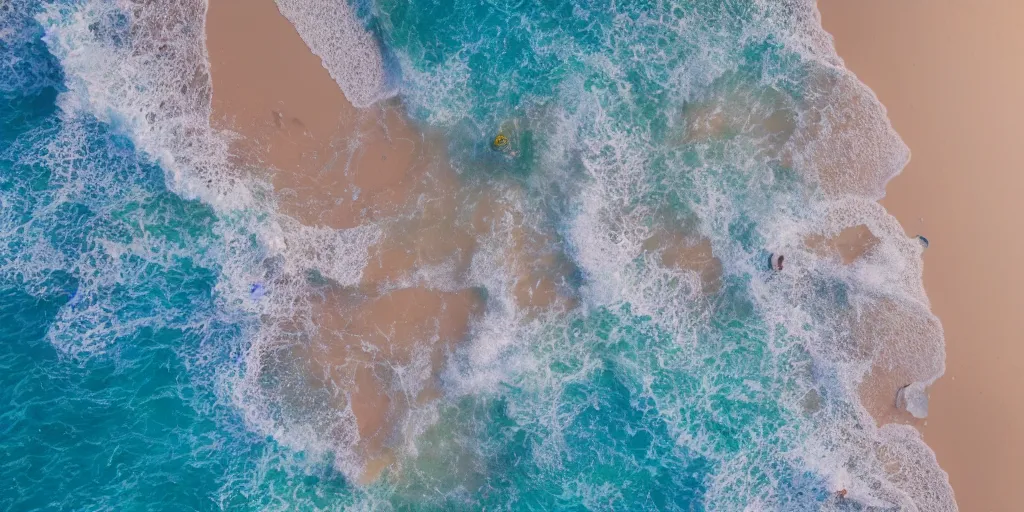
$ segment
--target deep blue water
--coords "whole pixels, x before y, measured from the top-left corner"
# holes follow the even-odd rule
[[[920,284],[920,273],[879,280],[894,263],[920,254],[887,230],[894,224],[866,204],[906,158],[886,121],[847,112],[831,128],[864,127],[838,143],[823,136],[829,114],[850,97],[864,97],[818,39],[812,7],[801,2],[685,1],[598,2],[379,0],[355,6],[384,52],[413,120],[445,132],[455,168],[468,183],[509,178],[526,190],[538,224],[551,230],[572,263],[576,310],[511,327],[483,325],[453,353],[444,373],[445,396],[400,457],[404,470],[365,488],[354,484],[337,465],[347,447],[316,451],[286,428],[266,428],[241,392],[261,336],[260,312],[243,299],[251,277],[240,273],[272,260],[254,228],[269,215],[253,205],[227,206],[189,188],[209,163],[148,129],[180,122],[139,114],[154,103],[165,106],[158,58],[146,60],[128,6],[80,1],[49,4],[12,0],[0,12],[0,379],[3,409],[0,445],[0,510],[910,510],[942,510],[952,493],[926,448],[914,434],[877,429],[860,405],[854,382],[875,361],[889,357],[880,343],[856,344],[857,320],[886,308],[932,321],[911,283]],[[722,264],[720,286],[703,294],[684,271],[663,268],[639,248],[646,232],[667,219],[706,241]],[[804,234],[827,231],[832,214],[844,225],[867,224],[891,252],[849,270],[801,246]],[[773,277],[761,264],[778,247],[794,255],[790,275]],[[510,134],[519,153],[515,159],[496,158],[489,142],[498,131]],[[863,180],[829,177],[824,169],[849,169],[865,161],[873,173]],[[145,100],[98,99],[98,89],[113,83]],[[909,379],[936,377],[934,361],[926,359]],[[834,492],[849,488],[852,499],[839,502]]]

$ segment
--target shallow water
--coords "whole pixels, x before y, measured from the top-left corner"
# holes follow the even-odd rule
[[[913,382],[931,383],[943,371],[943,334],[922,290],[920,248],[875,201],[909,156],[872,94],[842,68],[810,2],[587,2],[367,1],[345,8],[291,0],[278,3],[354,104],[398,95],[417,130],[445,150],[422,158],[425,188],[411,187],[395,210],[336,229],[289,218],[267,183],[228,159],[224,135],[211,127],[202,2],[142,5],[84,0],[42,4],[15,0],[0,14],[0,375],[6,404],[0,478],[13,484],[0,503],[9,509],[239,509],[954,510],[952,491],[928,448],[909,425],[877,427],[869,412],[885,411],[897,388]],[[786,271],[774,274],[765,267],[770,253],[786,254]],[[360,49],[356,62],[336,57],[348,40]],[[322,37],[334,22],[346,28],[342,38]],[[868,230],[866,246],[841,234]],[[492,148],[497,133],[510,137],[510,148]]]

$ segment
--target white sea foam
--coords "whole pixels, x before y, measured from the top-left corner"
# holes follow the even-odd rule
[[[803,100],[795,131],[785,144],[808,183],[820,183],[822,194],[771,191],[775,181],[746,140],[726,142],[731,170],[703,167],[694,176],[699,201],[694,205],[698,234],[708,239],[727,276],[749,284],[748,295],[767,326],[783,328],[791,338],[773,335],[769,357],[780,357],[796,345],[810,355],[814,368],[798,375],[799,386],[778,399],[795,411],[805,390],[820,392],[824,404],[811,423],[815,434],[796,458],[849,491],[852,501],[868,506],[953,511],[952,492],[931,453],[912,429],[894,426],[877,427],[859,404],[857,387],[874,366],[912,366],[914,383],[929,383],[942,373],[941,327],[929,313],[921,284],[920,249],[872,199],[880,197],[886,183],[906,162],[907,154],[874,96],[840,67],[819,26],[797,24],[786,43],[823,62],[817,71],[818,86]],[[337,466],[348,475],[359,475],[358,432],[352,411],[326,408],[311,398],[270,396],[262,378],[296,383],[302,374],[280,353],[294,334],[275,320],[309,321],[304,271],[312,268],[346,286],[358,283],[367,248],[381,236],[370,227],[342,232],[297,226],[259,198],[262,184],[245,179],[223,159],[225,141],[209,127],[209,85],[201,36],[201,10],[161,11],[158,5],[141,7],[127,3],[87,3],[75,8],[50,7],[39,19],[47,29],[48,44],[64,65],[70,87],[61,104],[69,112],[87,112],[122,129],[167,170],[171,189],[215,204],[222,217],[218,227],[223,278],[217,288],[231,307],[270,316],[271,321],[255,334],[241,371],[224,379],[250,425],[285,444],[320,455],[335,454]],[[664,267],[643,250],[654,209],[630,201],[649,191],[651,140],[642,130],[619,130],[609,110],[623,100],[619,93],[602,97],[569,83],[563,94],[576,109],[558,120],[563,140],[552,145],[579,153],[585,179],[573,192],[573,215],[564,231],[587,281],[582,296],[590,309],[630,304],[634,313],[651,317],[671,335],[677,350],[699,350],[698,334],[711,344],[736,342],[707,336],[707,309],[697,303],[697,274]],[[564,317],[528,317],[513,303],[513,280],[502,261],[506,247],[497,241],[487,241],[473,261],[469,281],[489,289],[488,312],[444,374],[446,389],[453,396],[500,392],[502,382],[535,391],[535,402],[510,405],[513,417],[538,418],[548,435],[537,449],[537,463],[556,467],[560,429],[571,417],[557,410],[560,388],[591,375],[601,365],[557,328]],[[281,0],[277,4],[356,106],[366,106],[387,94],[380,49],[343,2],[311,3]],[[644,366],[625,359],[619,363],[658,401],[657,409],[682,447],[721,463],[721,470],[709,484],[708,500],[745,492],[746,459],[721,460],[712,434],[686,432],[690,410],[707,412],[707,398],[653,393]],[[847,268],[802,247],[806,234],[837,234],[843,227],[865,224],[880,241],[875,249]],[[821,318],[840,308],[813,285],[841,283],[854,315],[878,316],[879,305],[895,304],[872,340],[850,340],[844,324]],[[684,70],[670,80],[680,102],[697,98],[732,70],[716,65],[721,58],[711,49],[693,75]],[[753,238],[787,254],[788,271],[767,280],[756,250],[735,239],[729,229],[746,217],[758,226]],[[435,99],[465,83],[465,69],[459,60],[442,76],[419,76],[417,84],[437,80]],[[179,27],[181,34],[168,38],[142,30],[138,46],[122,44],[129,35],[121,15],[155,31],[165,23]],[[414,438],[438,417],[429,407],[407,417],[408,452],[416,452]],[[107,245],[97,255],[119,260],[129,252],[149,260],[162,258],[142,246]],[[89,322],[66,332],[87,332],[107,328],[103,308],[86,304]],[[758,384],[728,391],[706,382],[705,396],[720,391],[735,400],[765,392]],[[415,387],[425,368],[421,357],[405,368],[411,379],[394,385]],[[611,77],[622,75],[611,60],[594,57],[585,62]],[[893,347],[880,342],[908,332],[925,333],[911,344]],[[246,297],[252,282],[266,282],[271,292],[256,303]],[[552,375],[552,361],[582,361],[570,375]],[[671,371],[687,361],[666,351],[654,355]],[[737,175],[750,192],[742,204],[733,199],[742,187],[722,184]],[[443,124],[469,111],[467,105],[458,105],[438,118]],[[816,20],[805,3],[794,3],[793,17]],[[43,248],[39,260],[62,266],[60,253]],[[561,150],[545,164],[556,168],[572,160]],[[750,497],[766,507],[779,503],[779,496]],[[714,147],[698,148],[697,157],[712,161]],[[588,499],[607,498],[607,488],[587,491]],[[100,274],[103,283],[125,277],[120,271]],[[265,216],[236,213],[243,208],[263,209]],[[857,104],[853,110],[837,109],[852,96]]]
[[[73,5],[49,4],[38,18],[46,33],[45,42],[64,68],[67,86],[58,103],[69,121],[94,117],[131,138],[138,150],[161,165],[169,189],[186,198],[201,200],[215,208],[214,239],[201,247],[175,248],[148,244],[144,229],[131,245],[104,241],[80,262],[53,261],[60,253],[41,249],[37,255],[52,254],[48,268],[71,268],[81,283],[78,299],[61,310],[49,336],[56,346],[69,345],[68,351],[102,352],[104,344],[161,320],[158,315],[119,318],[104,295],[114,284],[131,287],[141,276],[140,265],[186,257],[219,272],[215,298],[229,316],[248,312],[250,321],[259,317],[258,327],[248,332],[239,367],[228,363],[217,378],[230,384],[223,391],[234,401],[253,430],[276,437],[283,445],[320,454],[335,453],[335,465],[347,474],[357,475],[361,461],[354,451],[359,437],[351,411],[303,402],[303,396],[267,395],[259,381],[291,371],[291,378],[301,378],[300,371],[276,356],[295,339],[295,324],[310,330],[309,271],[348,287],[359,282],[369,246],[379,238],[375,227],[335,230],[304,226],[277,212],[269,186],[228,161],[228,138],[210,126],[210,81],[203,34],[206,4],[200,0],[177,3],[84,2]],[[359,78],[346,93],[371,101]],[[258,300],[249,296],[255,282],[264,287],[266,295]],[[56,148],[74,152],[84,145]],[[62,170],[61,161],[46,164]]]
[[[750,290],[767,324],[781,326],[809,349],[821,374],[804,384],[828,386],[829,379],[837,379],[836,394],[860,408],[859,385],[875,371],[893,372],[917,390],[932,383],[945,370],[941,328],[929,309],[921,282],[921,248],[875,200],[883,196],[884,186],[907,162],[908,154],[872,93],[842,68],[820,34],[798,32],[790,43],[802,47],[813,64],[824,48],[818,80],[797,107],[796,129],[781,142],[791,154],[793,164],[822,194],[780,196],[770,191],[774,181],[762,158],[746,159],[742,141],[726,140],[728,161],[717,164],[738,168],[749,184],[747,190],[723,188],[723,182],[736,178],[717,170],[701,170],[695,178],[701,198],[695,206],[702,235],[709,238],[727,276],[753,276]],[[568,231],[575,259],[588,277],[584,295],[592,305],[630,304],[634,312],[652,315],[684,344],[703,320],[678,286],[668,293],[664,283],[695,276],[662,268],[645,255],[640,242],[650,235],[646,220],[653,212],[628,200],[650,190],[644,179],[651,152],[640,135],[607,129],[613,122],[600,108],[583,113],[591,147],[583,142],[583,164],[589,179],[574,203],[575,215]],[[806,458],[824,457],[830,462],[815,468],[826,476],[845,466],[840,459],[854,456],[866,448],[888,454],[889,459],[863,458],[850,475],[851,500],[871,506],[897,505],[909,510],[956,510],[948,482],[919,436],[893,435],[902,426],[877,429],[862,408],[862,413],[813,422],[823,443],[839,443]],[[838,266],[804,248],[804,239],[811,234],[837,235],[842,228],[865,224],[880,243],[850,267]],[[787,271],[768,281],[755,245],[753,253],[727,233],[741,215],[752,216],[759,226],[759,237],[787,256]],[[873,329],[844,333],[811,313],[816,309],[853,307],[860,312],[853,322],[871,322]],[[709,490],[709,503],[721,498],[723,504],[740,483],[732,478],[747,471],[742,461],[733,473],[726,468]],[[827,299],[812,288],[824,279],[844,284],[853,306],[818,303]],[[853,334],[855,344],[837,352],[834,344]],[[886,474],[887,464],[899,464],[901,476]],[[738,192],[746,192],[743,205],[732,202]],[[738,118],[748,126],[752,118],[747,110]],[[658,409],[669,412],[678,406],[666,403]],[[921,464],[922,472],[910,475],[915,464]],[[856,438],[857,443],[840,443],[843,438]],[[780,503],[776,496],[761,506]],[[706,441],[690,441],[691,448]],[[715,452],[700,452],[714,459]]]
[[[5,0],[0,18],[0,93],[18,93],[27,95],[43,88],[59,86],[59,74],[52,68],[52,60],[44,57],[36,48],[36,39],[39,29],[32,21],[31,15],[35,9],[35,3],[28,0]]]
[[[354,106],[362,108],[395,94],[389,87],[380,47],[374,37],[362,24],[345,0],[275,0],[281,12],[293,25],[314,54],[321,58],[324,67],[341,88],[347,98]]]
[[[210,127],[210,87],[208,65],[203,35],[205,4],[197,0],[179,4],[141,7],[131,2],[87,2],[72,6],[51,3],[38,17],[46,32],[44,39],[52,54],[59,59],[64,69],[67,91],[60,96],[59,105],[69,115],[84,112],[116,127],[131,137],[137,146],[165,169],[168,187],[185,197],[202,199],[209,204],[230,209],[247,207],[256,203],[251,186],[226,162],[229,154],[226,140]]]
[[[451,126],[468,117],[474,99],[466,94],[470,77],[470,73],[466,55],[457,53],[448,57],[446,61],[436,68],[426,71],[418,69],[407,56],[400,54],[396,57],[402,70],[402,97],[412,106],[431,106],[426,112],[426,122],[435,126]]]

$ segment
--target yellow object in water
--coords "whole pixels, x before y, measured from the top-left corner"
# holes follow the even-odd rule
[[[509,139],[505,135],[499,134],[494,138],[493,145],[497,148],[503,148],[509,145]]]

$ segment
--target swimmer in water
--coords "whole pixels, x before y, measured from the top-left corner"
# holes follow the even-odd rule
[[[784,256],[779,254],[772,253],[769,257],[769,269],[778,272],[783,270]]]

